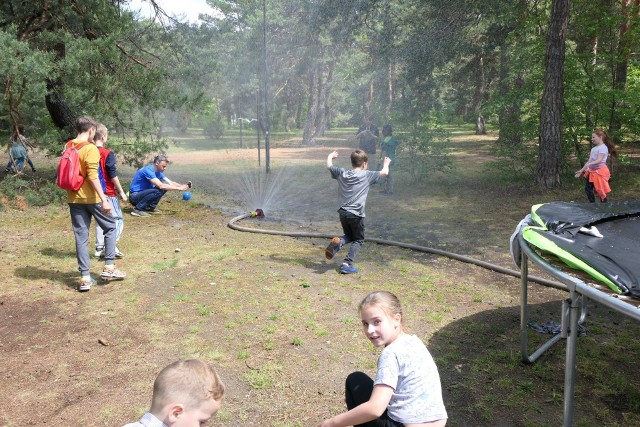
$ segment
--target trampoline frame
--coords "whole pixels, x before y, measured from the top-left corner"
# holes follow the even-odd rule
[[[529,364],[533,363],[548,349],[563,338],[567,340],[566,350],[563,407],[563,427],[569,427],[573,426],[574,408],[574,395],[576,371],[576,355],[578,331],[578,325],[583,322],[586,315],[586,298],[619,312],[640,322],[640,308],[627,303],[615,296],[600,291],[588,285],[584,281],[565,273],[552,265],[534,251],[522,235],[522,229],[518,233],[518,239],[521,250],[520,266],[521,270],[521,316],[520,329],[521,353],[523,362]],[[529,355],[528,330],[529,313],[528,308],[528,259],[532,260],[561,282],[555,288],[563,290],[569,293],[569,298],[563,301],[561,311],[561,332],[550,339]]]

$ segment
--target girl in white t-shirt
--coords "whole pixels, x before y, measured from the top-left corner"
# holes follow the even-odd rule
[[[378,291],[367,295],[360,304],[359,310],[365,335],[377,347],[384,347],[379,357],[375,381],[362,372],[354,372],[347,377],[345,394],[348,411],[322,422],[319,427],[365,426],[370,427],[444,427],[447,420],[447,414],[443,401],[439,374],[435,362],[422,342],[417,336],[408,334],[403,331],[403,318],[401,303],[394,294],[384,291]]]
[[[585,191],[590,202],[595,204],[595,194],[598,194],[602,203],[607,203],[607,195],[611,190],[608,182],[610,178],[610,172],[606,164],[609,155],[613,156],[617,156],[616,148],[611,139],[606,132],[600,129],[595,129],[592,135],[592,142],[594,146],[591,150],[589,159],[580,170],[576,171],[575,176],[578,179],[582,174],[586,179]]]

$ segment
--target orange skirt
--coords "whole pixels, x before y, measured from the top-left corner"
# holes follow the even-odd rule
[[[585,171],[584,175],[594,186],[594,192],[602,199],[607,198],[607,193],[611,193],[611,189],[608,182],[610,178],[610,171],[606,165],[596,170],[589,170]]]

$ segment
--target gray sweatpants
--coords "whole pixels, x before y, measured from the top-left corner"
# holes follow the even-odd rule
[[[115,253],[115,219],[110,215],[106,215],[102,210],[102,204],[89,204],[69,203],[70,214],[72,226],[75,238],[78,269],[82,275],[88,275],[90,268],[90,260],[88,247],[91,218],[95,218],[96,222],[101,228],[104,234],[105,248],[105,265],[113,265]]]

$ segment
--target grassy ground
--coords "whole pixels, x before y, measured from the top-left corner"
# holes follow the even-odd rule
[[[4,198],[0,222],[0,273],[4,278],[0,300],[0,384],[0,425],[116,426],[137,419],[148,407],[153,379],[163,365],[177,358],[199,357],[216,365],[229,389],[222,409],[212,426],[315,426],[324,418],[343,409],[343,380],[350,371],[361,370],[373,375],[378,351],[363,337],[355,309],[360,299],[371,290],[385,289],[396,293],[404,303],[410,329],[424,340],[438,363],[451,426],[555,426],[561,424],[564,365],[564,342],[549,350],[536,365],[522,365],[519,354],[519,280],[446,258],[368,243],[358,256],[359,275],[345,276],[336,273],[337,261],[327,263],[322,255],[326,240],[236,232],[225,226],[231,217],[261,207],[268,217],[241,223],[280,230],[338,233],[335,186],[323,166],[327,154],[336,147],[340,152],[339,164],[345,165],[351,142],[345,133],[337,132],[313,147],[301,147],[286,138],[274,141],[272,174],[266,180],[256,167],[256,149],[236,149],[231,142],[220,148],[192,133],[171,147],[168,175],[175,180],[192,179],[196,185],[191,202],[180,201],[179,194],[169,193],[161,203],[163,214],[146,219],[127,216],[120,248],[127,256],[117,264],[129,274],[126,280],[98,286],[83,295],[74,290],[77,273],[72,235],[66,206],[27,207],[24,200]],[[385,197],[374,187],[367,203],[367,235],[440,248],[514,268],[508,254],[509,235],[535,202],[584,199],[577,180],[549,193],[496,174],[491,153],[492,139],[463,132],[453,135],[456,172],[415,185],[399,163],[395,195]],[[633,361],[640,356],[637,325],[597,305],[589,304],[588,335],[579,339],[575,426],[627,426],[640,424],[640,382]],[[533,321],[556,321],[563,293],[532,284],[530,291]],[[622,165],[611,200],[633,197],[635,167]],[[38,157],[39,180],[52,176],[53,162]],[[532,346],[548,338],[531,332]],[[122,168],[125,182],[134,171]],[[93,273],[99,272],[100,263],[93,262]]]

